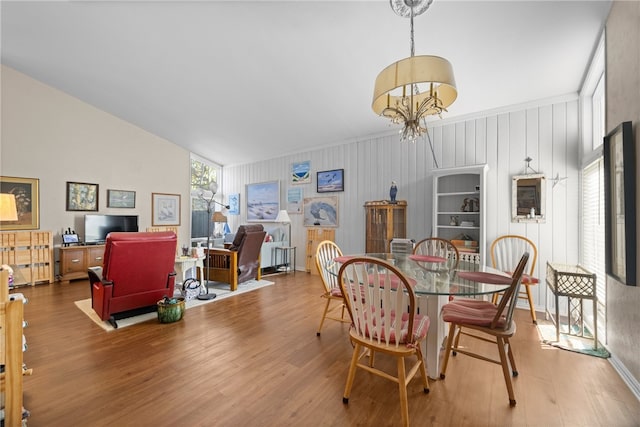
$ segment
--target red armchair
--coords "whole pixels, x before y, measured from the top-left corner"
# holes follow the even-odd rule
[[[108,320],[116,328],[116,320],[136,314],[141,311],[151,311],[157,307],[157,302],[165,296],[173,297],[175,281],[175,273],[174,269],[177,243],[177,238],[175,232],[112,232],[107,237],[104,255],[103,267],[101,275],[92,269],[88,270],[91,286],[92,307],[102,320]]]

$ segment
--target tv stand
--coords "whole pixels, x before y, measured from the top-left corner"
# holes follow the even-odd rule
[[[90,267],[102,267],[105,246],[101,244],[95,244],[91,245],[82,245],[63,247],[59,248],[60,252],[60,283],[68,283],[72,280],[83,279],[88,279],[88,274],[87,272]]]

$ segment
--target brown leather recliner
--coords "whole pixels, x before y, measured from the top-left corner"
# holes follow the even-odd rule
[[[266,235],[262,224],[252,224],[250,225],[241,225],[238,229],[234,241],[228,249],[217,248],[205,249],[208,259],[204,259],[205,269],[205,279],[220,282],[229,283],[231,291],[237,290],[239,284],[249,280],[261,278],[260,261],[260,255],[261,247]]]

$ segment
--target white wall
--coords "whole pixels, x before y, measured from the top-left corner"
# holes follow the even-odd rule
[[[84,212],[66,212],[66,181],[94,183],[99,185],[99,213],[139,215],[139,226],[143,232],[151,223],[151,192],[181,194],[182,225],[179,234],[179,243],[189,241],[190,203],[189,197],[190,171],[189,152],[174,144],[151,134],[120,119],[5,66],[1,68],[2,97],[0,163],[0,175],[40,179],[40,230],[53,230],[55,244],[61,244],[60,233],[69,226],[83,236],[84,229]],[[136,191],[136,209],[122,209],[106,208],[107,189]]]
[[[487,184],[487,246],[499,235],[511,233],[524,235],[532,239],[538,246],[537,276],[544,280],[546,262],[578,263],[578,98],[578,94],[506,109],[457,121],[436,121],[430,125],[438,167],[451,167],[485,163],[489,165]],[[305,197],[317,197],[315,177],[317,171],[345,168],[345,192],[331,193],[339,198],[339,226],[336,232],[336,240],[345,253],[362,253],[365,246],[364,201],[387,199],[391,180],[398,183],[398,200],[408,200],[408,236],[417,240],[431,235],[433,158],[426,142],[400,143],[395,132],[393,134],[288,156],[277,157],[252,164],[232,166],[223,168],[223,194],[241,193],[241,216],[229,216],[232,230],[246,219],[245,184],[280,179],[282,207],[286,201],[286,189],[294,186],[289,182],[292,162],[311,160],[312,183],[302,185]],[[547,222],[543,224],[511,223],[511,176],[524,173],[526,156],[532,157],[531,167],[547,176]],[[293,244],[298,247],[298,269],[304,269],[306,242],[306,232],[301,215],[290,215],[292,219]],[[539,310],[544,310],[545,285],[534,287],[536,303]],[[568,178],[553,189],[551,178],[557,175]]]

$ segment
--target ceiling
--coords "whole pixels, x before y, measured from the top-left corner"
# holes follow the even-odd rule
[[[409,55],[409,20],[395,15],[387,0],[363,1],[141,1],[137,2],[89,1],[1,2],[1,50],[2,63],[222,165],[247,163],[391,132],[388,122],[371,111],[374,79],[384,67]],[[427,11],[415,19],[415,53],[443,56],[452,63],[459,95],[444,119],[482,111],[577,92],[609,11],[610,1],[467,1],[435,0]]]

